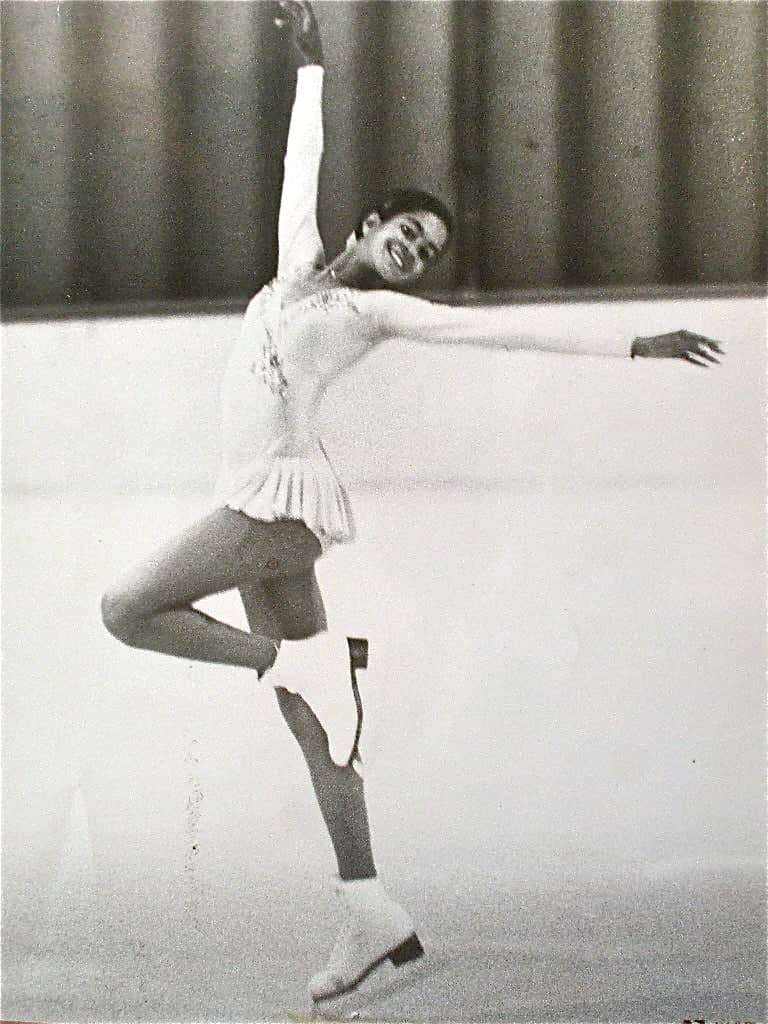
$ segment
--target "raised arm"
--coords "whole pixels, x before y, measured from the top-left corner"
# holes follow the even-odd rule
[[[323,147],[322,102],[323,76],[323,52],[317,23],[310,4],[304,0],[281,0],[275,23],[289,28],[298,57],[296,94],[292,111],[284,167],[284,176],[278,226],[278,276],[283,277],[305,268],[322,266],[324,262],[323,248],[317,224],[317,206],[318,184]]]
[[[719,362],[715,354],[723,352],[716,341],[685,331],[640,338],[628,334],[604,335],[575,335],[566,330],[555,335],[526,327],[526,307],[516,306],[478,307],[445,305],[393,292],[375,291],[359,296],[358,305],[375,323],[382,338],[398,338],[424,342],[468,345],[509,350],[529,350],[599,356],[659,358],[678,358],[700,366]]]

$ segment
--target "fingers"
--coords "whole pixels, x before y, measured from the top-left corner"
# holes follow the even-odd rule
[[[700,341],[707,346],[711,350],[720,354],[725,354],[725,352],[721,345],[717,342],[713,340],[705,338],[700,338]]]
[[[721,345],[712,339],[686,330],[679,332],[686,346],[686,354],[682,357],[696,365],[705,366],[712,364],[720,365],[721,361],[715,354],[723,355],[724,351]]]
[[[713,352],[721,355],[725,354],[724,350],[719,342],[704,336],[688,331],[682,331],[681,334],[685,341],[691,341],[695,344],[689,346],[700,354],[708,355]]]
[[[279,9],[274,18],[274,24],[281,29],[292,21],[297,22],[302,15],[301,4],[295,0],[278,0],[276,5]]]
[[[693,350],[694,354],[712,364],[720,365],[721,361],[706,348],[700,345]]]
[[[274,24],[279,28],[283,29],[289,26],[296,42],[301,47],[302,43],[310,42],[314,43],[318,31],[316,19],[311,4],[306,0],[277,0],[276,5],[278,9],[273,18]]]
[[[280,23],[284,25],[288,20],[292,20],[297,24],[306,23],[306,18],[311,17],[312,11],[311,5],[305,0],[277,0],[277,6],[280,10],[275,17],[275,23]]]
[[[680,358],[692,364],[705,368],[709,368],[709,364],[707,362],[688,351],[686,351]]]

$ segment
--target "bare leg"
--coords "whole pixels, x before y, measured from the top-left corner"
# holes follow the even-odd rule
[[[293,694],[282,688],[275,691],[281,711],[304,755],[317,800],[333,845],[341,880],[349,880],[375,877],[377,873],[373,856],[363,781],[352,766],[339,766],[331,758],[326,733],[313,711],[300,695]]]
[[[132,626],[128,635],[119,637],[130,646],[187,659],[250,668],[262,672],[271,666],[276,654],[276,648],[269,638],[259,637],[244,632],[219,621],[191,607],[157,613]]]
[[[280,709],[305,758],[316,797],[335,851],[340,877],[345,880],[369,878],[376,876],[364,790],[363,781],[352,766],[338,766],[331,758],[327,735],[316,715],[301,696],[278,686],[275,691]],[[313,574],[302,581],[278,581],[241,588],[241,594],[251,630],[256,634],[279,630],[280,637],[293,638],[312,635],[325,628],[325,614],[316,580]]]
[[[240,630],[215,620],[191,606],[198,599],[236,587],[246,579],[272,580],[310,568],[320,551],[319,542],[301,522],[287,520],[270,523],[259,522],[223,508],[190,527],[109,591],[102,600],[102,617],[109,632],[128,645],[189,659],[226,664],[264,671],[274,662],[276,650],[273,637]]]
[[[309,994],[314,1001],[329,999],[353,989],[387,959],[396,967],[422,957],[423,950],[410,915],[388,895],[377,875],[372,849],[363,782],[353,767],[337,765],[332,758],[327,735],[316,714],[302,696],[277,685],[276,692],[279,707],[303,753],[318,803],[335,851],[340,879],[337,888],[345,917],[326,966],[309,980]],[[305,639],[326,629],[325,612],[314,572],[271,582],[258,581],[240,590],[251,629],[259,634],[279,626],[281,638]],[[355,651],[352,656],[361,660],[362,651]]]

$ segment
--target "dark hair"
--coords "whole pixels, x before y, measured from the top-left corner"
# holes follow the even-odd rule
[[[405,188],[391,191],[384,195],[380,201],[368,207],[360,219],[356,228],[355,233],[358,238],[362,237],[364,220],[372,213],[377,213],[384,222],[400,214],[422,211],[434,214],[442,221],[446,228],[449,242],[454,233],[454,218],[448,207],[438,198],[432,194],[418,189]]]

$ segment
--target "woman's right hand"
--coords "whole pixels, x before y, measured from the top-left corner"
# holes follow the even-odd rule
[[[274,20],[276,25],[281,28],[286,26],[290,29],[293,41],[303,65],[322,65],[323,61],[322,43],[316,18],[310,2],[306,0],[278,0],[279,11]]]

